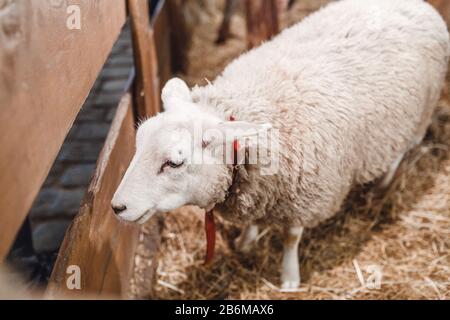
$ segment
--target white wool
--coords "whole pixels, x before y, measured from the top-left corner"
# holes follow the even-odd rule
[[[197,104],[214,108],[218,114],[232,115],[238,119],[256,123],[268,123],[281,131],[282,156],[280,174],[274,177],[260,176],[258,170],[248,169],[240,187],[240,193],[221,206],[223,213],[237,219],[283,221],[291,221],[307,226],[313,226],[336,213],[352,185],[370,182],[387,172],[393,162],[423,138],[440,95],[446,73],[449,54],[449,35],[444,21],[430,5],[420,0],[344,0],[329,5],[288,29],[271,41],[241,56],[230,64],[211,86],[194,88],[192,95]]]
[[[449,35],[444,21],[430,5],[421,0],[343,0],[330,5],[283,32],[279,36],[233,61],[213,83],[205,87],[196,87],[190,92],[185,83],[178,79],[170,80],[163,91],[163,101],[167,111],[144,122],[138,130],[136,154],[112,201],[113,206],[122,219],[143,223],[155,213],[169,211],[186,204],[193,204],[209,210],[216,208],[224,217],[240,222],[262,222],[285,225],[286,233],[281,276],[283,289],[295,289],[300,283],[297,247],[304,227],[311,227],[336,214],[353,185],[370,182],[393,170],[405,152],[421,141],[429,125],[444,82],[450,52]],[[273,175],[261,175],[261,165],[250,164],[240,165],[233,180],[233,166],[225,163],[211,164],[189,162],[190,152],[215,148],[220,144],[208,139],[192,143],[190,136],[199,122],[203,129],[216,131],[250,129],[250,135],[270,127],[279,131],[279,170]],[[251,241],[258,230],[253,227],[241,238]],[[220,159],[220,154],[207,154],[208,162]],[[231,116],[239,121],[228,122]]]

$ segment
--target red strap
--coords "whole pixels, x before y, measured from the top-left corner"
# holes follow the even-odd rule
[[[216,236],[216,230],[213,211],[212,210],[205,213],[205,228],[207,244],[205,260],[204,265],[208,265],[212,262],[214,255],[215,244]]]
[[[216,229],[213,210],[205,212],[205,229],[207,246],[205,260],[204,264],[209,265],[212,261],[214,256],[216,236]],[[236,166],[238,162],[238,158],[237,157],[238,155],[239,143],[237,139],[233,141],[233,156],[234,166]],[[235,121],[235,118],[232,116],[230,116],[230,121]]]
[[[233,142],[233,164],[235,167],[238,163],[238,158],[239,142],[236,138]],[[232,116],[230,116],[229,121],[235,121],[235,118]]]

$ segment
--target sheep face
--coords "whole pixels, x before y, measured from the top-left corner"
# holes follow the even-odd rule
[[[112,203],[113,209],[124,220],[142,223],[149,219],[154,213],[170,211],[187,204],[194,204],[206,208],[210,206],[216,196],[220,196],[220,189],[226,189],[227,165],[211,164],[215,159],[204,159],[205,164],[192,158],[194,154],[203,150],[202,141],[195,143],[192,132],[191,121],[187,115],[164,113],[143,123],[138,129],[136,141],[136,153],[115,194]]]
[[[231,183],[231,164],[225,160],[224,152],[233,140],[226,137],[243,137],[257,133],[261,126],[239,121],[225,121],[216,115],[206,111],[191,101],[189,90],[182,80],[176,79],[168,83],[163,91],[163,101],[166,111],[144,122],[137,131],[136,144],[136,153],[115,194],[112,201],[113,210],[123,220],[141,223],[145,222],[155,213],[172,211],[184,205],[192,204],[208,210],[212,209],[216,203],[224,199],[227,190]],[[226,130],[233,134],[224,134]]]

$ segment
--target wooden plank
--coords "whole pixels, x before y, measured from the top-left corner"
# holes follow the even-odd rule
[[[247,35],[248,47],[251,48],[259,46],[262,42],[271,38],[279,32],[279,9],[277,0],[247,0],[245,1],[247,21],[247,29],[248,33]]]
[[[145,118],[150,115],[156,114],[160,109],[159,81],[158,74],[158,66],[154,38],[153,30],[150,26],[149,10],[148,1],[136,0],[128,0],[128,8],[131,20],[131,31],[132,29],[136,76],[134,86],[134,96],[138,117]]]
[[[158,67],[159,74],[160,88],[173,76],[172,65],[172,50],[171,37],[170,24],[169,11],[168,6],[166,1],[160,1],[159,5],[153,17],[151,22],[154,31],[155,45],[157,53]],[[160,95],[160,92],[157,93]]]
[[[124,0],[94,0],[48,1],[10,0],[0,2],[0,144],[2,148],[0,155],[0,247],[0,262],[4,258],[49,171],[54,160],[75,117],[86,98],[126,19],[126,8]],[[74,13],[67,14],[68,4],[78,6],[81,18],[81,29],[70,30],[67,26],[67,22]]]
[[[101,296],[114,297],[126,297],[129,289],[129,282],[132,272],[135,249],[138,241],[139,227],[134,225],[119,222],[112,211],[110,201],[128,166],[134,153],[135,126],[134,117],[131,105],[131,95],[127,94],[122,98],[110,131],[98,161],[95,173],[80,211],[67,232],[59,253],[52,275],[47,292],[51,297],[68,296],[91,297]],[[81,274],[81,290],[69,290],[66,285],[68,277],[67,268],[72,265],[80,266]]]

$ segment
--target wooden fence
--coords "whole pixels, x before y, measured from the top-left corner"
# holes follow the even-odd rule
[[[6,257],[13,241],[44,181],[70,128],[104,64],[128,17],[132,28],[136,75],[132,86],[120,101],[113,123],[98,161],[94,176],[87,192],[79,213],[67,232],[54,268],[48,291],[52,295],[62,293],[117,296],[125,294],[132,269],[133,258],[139,232],[137,227],[118,222],[110,208],[110,199],[130,161],[134,151],[135,121],[140,117],[150,116],[160,110],[159,95],[159,80],[167,80],[171,73],[170,48],[170,32],[165,1],[160,1],[154,19],[150,25],[148,1],[139,0],[112,0],[40,1],[15,0],[0,4],[0,143],[2,150],[0,157],[0,205],[2,209],[0,217],[0,261]],[[81,290],[68,290],[66,283],[73,265],[81,270]],[[67,23],[71,13],[80,14],[81,28],[71,28]],[[157,59],[157,53],[163,58]]]

